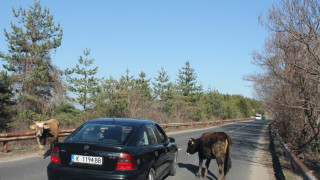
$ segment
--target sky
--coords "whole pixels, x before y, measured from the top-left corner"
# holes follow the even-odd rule
[[[158,76],[158,72],[163,67],[170,77],[170,82],[175,82],[181,69],[185,66],[185,62],[189,61],[196,74],[198,85],[202,85],[204,90],[217,90],[221,93],[240,95],[251,98],[255,98],[252,83],[244,80],[244,76],[257,72],[259,68],[252,64],[252,52],[256,50],[262,50],[266,39],[268,35],[268,31],[258,23],[258,15],[267,11],[272,6],[273,0],[227,0],[223,1],[211,0],[203,0],[199,1],[193,0],[106,0],[42,0],[41,5],[49,9],[54,18],[55,24],[60,23],[63,30],[62,44],[52,55],[52,63],[62,70],[74,67],[78,62],[78,58],[83,55],[83,50],[87,48],[91,50],[90,58],[94,58],[95,62],[91,67],[98,67],[97,77],[113,78],[117,79],[126,74],[126,68],[136,79],[141,71],[145,72],[148,78],[152,81]],[[33,0],[2,0],[0,4],[0,51],[7,53],[7,43],[4,36],[4,28],[11,32],[10,22],[16,22],[12,12],[12,7],[18,9],[21,5],[24,9],[33,4]],[[5,63],[0,60],[0,64]]]

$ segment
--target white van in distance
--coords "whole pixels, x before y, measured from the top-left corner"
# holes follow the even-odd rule
[[[255,116],[255,120],[262,120],[262,115],[260,114],[256,114]]]

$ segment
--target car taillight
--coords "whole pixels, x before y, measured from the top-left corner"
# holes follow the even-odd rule
[[[59,153],[59,148],[57,147],[53,147],[52,151],[51,152],[51,162],[59,164],[61,163]]]
[[[116,169],[119,170],[133,170],[137,169],[137,165],[134,158],[129,154],[124,153],[120,153]]]

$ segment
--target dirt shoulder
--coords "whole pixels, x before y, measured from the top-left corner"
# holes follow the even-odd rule
[[[17,149],[10,151],[7,153],[0,152],[0,163],[4,163],[7,162],[21,160],[30,157],[37,157],[37,150],[35,149]]]
[[[259,179],[260,180],[276,180],[276,178],[274,174],[273,167],[272,158],[269,152],[269,140],[267,134],[268,136],[268,130],[267,126],[264,130],[263,134],[259,140],[258,145],[259,143],[258,149],[255,154],[254,157],[254,162],[256,162],[254,166],[252,167],[251,172],[250,179],[253,180]]]
[[[284,152],[280,144],[275,137],[275,135],[269,136],[269,130],[267,126],[264,131],[264,135],[260,138],[258,150],[255,154],[255,162],[259,162],[252,168],[251,173],[251,179],[268,180],[284,179],[293,180],[302,180],[303,178],[298,174],[294,170],[291,165],[290,160],[286,157]]]

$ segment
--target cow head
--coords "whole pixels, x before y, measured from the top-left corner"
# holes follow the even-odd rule
[[[50,128],[49,125],[48,125],[44,122],[41,121],[39,122],[32,121],[36,124],[30,125],[30,129],[35,130],[37,138],[38,137],[39,137],[43,135],[43,133],[44,129],[48,129]]]
[[[194,138],[190,138],[188,142],[188,146],[186,152],[187,155],[189,155],[193,154],[197,152],[197,147],[198,143]]]

